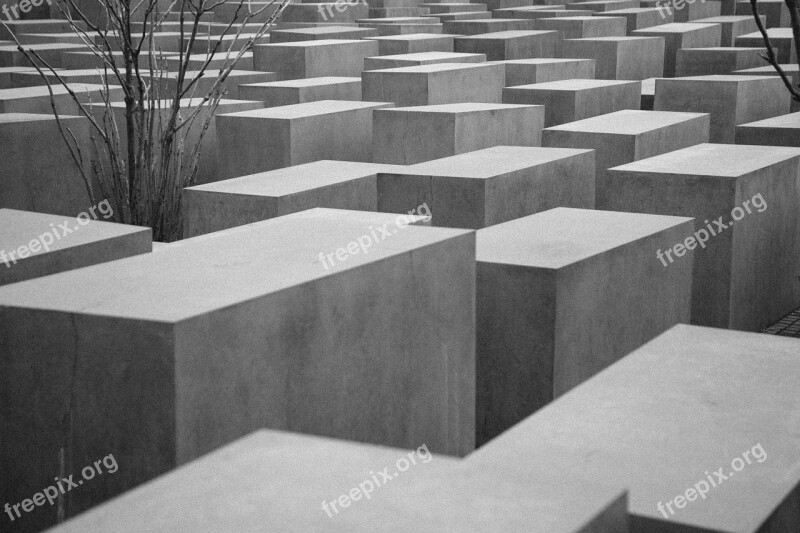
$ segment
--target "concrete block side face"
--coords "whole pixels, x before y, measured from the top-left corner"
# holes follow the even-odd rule
[[[3,502],[17,503],[54,484],[54,476],[60,472],[60,450],[65,446],[65,476],[74,475],[74,482],[83,479],[83,469],[112,454],[119,468],[113,474],[105,470],[65,496],[67,518],[73,516],[174,468],[173,336],[169,325],[5,307],[0,310],[0,343],[14,348],[0,352],[0,363],[4,368],[0,393],[0,408],[4,437],[0,460],[3,470]],[[18,519],[23,530],[36,531],[56,524],[57,506],[45,506]]]
[[[657,251],[669,249],[692,235],[694,225],[690,220],[636,241],[610,250],[559,270],[555,335],[554,397],[562,395],[677,323],[689,323],[691,309],[693,251],[689,251],[673,263],[666,266],[657,258]]]
[[[740,84],[738,88],[736,107],[736,125],[742,124],[788,114],[791,106],[791,96],[780,79],[755,80]],[[734,131],[727,142],[734,143],[735,135]]]
[[[217,115],[216,120],[220,179],[242,176],[292,165],[291,120],[286,120],[235,116]]]
[[[710,134],[710,114],[696,117],[688,118],[678,123],[672,124],[646,132],[636,138],[634,161],[647,158],[688,147],[709,142]]]
[[[281,216],[319,207],[335,209],[341,209],[377,212],[377,174],[365,177],[346,181],[321,188],[282,197],[276,201],[276,212]]]
[[[487,198],[488,180],[435,176],[430,178],[430,191],[431,203],[428,204],[433,215],[431,224],[436,226],[457,228],[476,229],[486,227],[489,216]],[[407,212],[415,206],[411,206],[402,212]]]
[[[502,103],[502,97],[505,75],[503,66],[498,64],[474,68],[445,71],[433,73],[428,77],[429,91],[428,98],[430,104],[463,103],[473,102],[486,103]]]
[[[654,102],[654,110],[659,111],[697,112],[710,114],[710,142],[732,144],[735,139],[735,126],[738,120],[736,114],[738,106],[739,83],[711,81],[667,81],[657,80]]]
[[[617,59],[616,80],[641,80],[663,76],[665,51],[665,42],[663,38],[653,38],[631,42],[620,43]]]
[[[222,230],[279,216],[274,198],[237,194],[229,194],[183,189],[182,204],[184,214],[183,231],[183,238],[189,238],[204,234]]]
[[[735,204],[736,190],[732,181],[700,176],[647,173],[609,169],[607,176],[607,187],[603,202],[597,209],[691,217],[695,218],[695,232],[704,228],[708,234],[717,226],[712,222],[721,216],[726,220]],[[699,325],[724,328],[729,327],[729,310],[731,279],[730,274],[733,249],[732,231],[723,231],[709,237],[704,249],[695,249],[693,273],[691,323]],[[669,269],[676,265],[668,260]],[[670,256],[679,261],[683,259]]]
[[[432,452],[463,456],[474,449],[475,427],[475,291],[474,234],[468,234],[331,276],[190,321],[181,327],[177,367],[179,462],[187,461],[250,431],[266,427],[412,449],[425,442]],[[231,358],[242,364],[229,365]],[[365,236],[372,231],[365,225]]]
[[[595,88],[590,90],[580,90],[575,93],[574,120],[580,120],[610,113],[626,109],[640,110],[641,102],[641,83],[629,83],[629,84]]]
[[[631,527],[631,518],[629,514],[629,508],[627,491],[620,494],[618,498],[609,504],[604,510],[576,533],[622,533],[635,531]]]
[[[476,357],[477,392],[476,403],[476,445],[481,446],[548,403],[553,399],[553,366],[556,295],[556,283],[554,271],[486,262],[478,262],[477,267],[477,334]]]
[[[485,227],[559,207],[567,207],[593,209],[595,204],[595,170],[594,151],[565,157],[540,165],[490,179],[486,185],[486,214]]]
[[[731,271],[730,327],[734,329],[758,331],[771,324],[800,305],[800,282],[797,277],[800,270],[800,192],[799,156],[755,172],[739,182],[736,205],[744,211],[735,213],[741,220],[733,221],[733,253]],[[768,206],[760,212],[753,206],[754,202]],[[747,215],[747,206],[752,212]]]
[[[373,161],[372,142],[373,108],[365,108],[330,114],[307,117],[291,121],[291,157],[286,167],[325,159],[346,161],[369,162]]]
[[[456,114],[402,112],[378,112],[374,113],[373,127],[374,131],[374,162],[392,164],[409,165],[455,155],[457,134],[455,132]]]
[[[371,40],[363,40],[356,43],[345,43],[311,47],[307,48],[306,55],[308,64],[305,77],[308,78],[330,76],[357,77],[361,75],[364,64],[364,58],[378,55],[378,43]]]
[[[257,46],[253,49],[253,58],[255,70],[270,72],[275,72],[280,80],[285,80],[309,77],[306,74],[307,70],[305,49],[297,47],[266,45]]]
[[[438,220],[439,212],[433,203],[431,177],[410,175],[379,173],[377,178],[378,190],[378,211],[385,213],[407,213],[421,205],[427,204],[432,213],[432,224],[440,225]]]
[[[447,103],[445,102],[433,102],[430,97],[429,82],[429,76],[424,74],[410,73],[389,73],[377,71],[363,71],[362,75],[362,101],[392,102],[399,106],[411,106],[428,105],[434,103]]]
[[[500,145],[507,146],[541,146],[542,131],[544,124],[544,106],[532,106],[523,108],[485,110],[479,113],[471,113],[458,117],[455,123],[455,154],[459,154]]]

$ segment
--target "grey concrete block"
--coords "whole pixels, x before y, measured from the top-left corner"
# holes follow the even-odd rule
[[[454,35],[441,35],[426,33],[413,34],[389,36],[384,36],[370,39],[378,42],[380,55],[393,55],[413,53],[434,52],[453,52],[454,46]]]
[[[246,100],[255,100],[264,102],[264,107],[272,107],[290,105],[323,100],[342,100],[361,101],[361,81],[360,77],[321,77],[313,78],[239,85],[239,96]]]
[[[718,47],[716,48],[694,48],[678,50],[676,58],[676,77],[685,77],[707,75],[727,75],[732,74],[736,71],[751,68],[757,68],[765,63],[761,56],[766,53],[764,48],[734,48]]]
[[[719,47],[721,43],[721,24],[671,23],[634,31],[631,35],[642,36],[664,37],[665,43],[664,77],[675,77],[675,70],[677,50],[687,48]]]
[[[446,63],[482,63],[486,61],[486,55],[481,53],[426,52],[417,53],[394,55],[389,55],[365,58],[364,63],[364,70],[376,70],[435,64]]]
[[[597,79],[622,80],[641,80],[653,77],[661,77],[663,73],[665,46],[664,39],[655,37],[602,37],[598,38],[574,39],[565,40],[562,45],[562,57],[569,58],[587,58],[596,60],[595,74]]]
[[[561,37],[557,31],[501,31],[497,32],[455,38],[455,51],[460,52],[485,54],[488,60],[496,61],[547,57],[548,58],[557,57],[559,53]]]
[[[306,41],[259,45],[254,48],[254,65],[257,70],[276,72],[281,80],[291,79],[336,76],[351,77],[360,75],[365,57],[378,55],[378,44],[371,40],[346,40],[324,39],[325,40]]]
[[[543,30],[558,30],[562,35],[563,39],[576,39],[583,38],[625,36],[627,23],[626,19],[622,17],[604,17],[582,16],[572,16],[574,17],[542,18],[536,20],[536,29]]]

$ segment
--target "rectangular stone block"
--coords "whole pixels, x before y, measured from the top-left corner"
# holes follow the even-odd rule
[[[541,138],[545,112],[543,106],[467,103],[378,110],[373,114],[374,162],[407,165],[423,162],[499,145],[520,146],[541,146]]]
[[[736,144],[800,147],[800,113],[796,112],[789,114],[762,120],[736,126]]]
[[[359,76],[362,70],[364,58],[378,55],[378,44],[371,40],[343,40],[325,39],[323,40],[292,42],[258,45],[254,48],[254,65],[257,70],[276,72],[281,80],[333,76],[348,77]]]
[[[256,100],[264,102],[264,107],[272,107],[290,105],[322,100],[342,100],[361,101],[361,81],[360,77],[321,77],[303,79],[239,85],[239,96],[246,100]]]
[[[655,249],[669,248],[694,231],[691,218],[562,208],[558,208],[479,230],[476,243],[477,269],[477,445],[482,445],[677,323],[688,322],[691,302],[692,259],[689,255],[681,264],[665,270],[654,256]]]
[[[766,31],[779,63],[797,63],[797,56],[792,28],[770,28]],[[740,47],[751,47],[766,48],[763,37],[759,31],[741,35],[735,38],[735,46]]]
[[[631,35],[640,36],[663,37],[665,41],[664,77],[675,77],[677,49],[719,47],[721,43],[721,24],[673,23],[634,31]]]
[[[492,12],[486,11],[479,12],[463,12],[444,14],[437,14],[436,17],[442,23],[453,20],[480,20],[493,18],[492,16]]]
[[[543,133],[543,146],[554,147],[594,149],[596,160],[596,204],[600,206],[607,205],[607,169],[702,143],[707,143],[709,138],[710,118],[708,114],[653,111],[625,110],[545,129]]]
[[[529,9],[524,8],[520,8],[508,13],[508,18],[514,18],[537,19],[544,18],[548,19],[552,18],[577,17],[593,16],[594,12],[590,10],[564,10],[564,6],[559,6],[551,5],[549,6],[534,6]],[[537,9],[539,8],[548,8],[546,9]]]
[[[53,95],[52,99],[46,84],[34,87],[0,89],[0,113],[47,114],[53,114],[53,101],[59,114],[82,116],[80,109],[73,98],[63,86],[52,86]],[[68,85],[78,97],[81,103],[96,102],[103,102],[101,92],[106,89],[103,85],[80,83],[74,83]],[[121,86],[109,86],[108,96],[111,101],[121,101],[124,97]]]
[[[509,31],[530,31],[535,29],[533,20],[525,19],[505,19],[491,18],[493,19],[475,20],[455,20],[444,23],[444,33],[456,35],[473,35]]]
[[[765,25],[767,28],[790,27],[791,22],[789,10],[787,6],[784,2],[777,0],[758,0],[757,6],[759,14],[766,17],[766,21]],[[753,13],[749,1],[736,1],[735,14],[752,17]]]
[[[14,348],[0,352],[3,370],[0,403],[4,437],[2,501],[19,502],[50,485],[59,468],[59,453],[63,446],[72,466],[91,465],[96,458],[112,454],[119,459],[119,472],[92,480],[70,496],[70,514],[82,511],[248,433],[265,427],[400,447],[415,447],[424,442],[431,452],[462,456],[474,449],[475,361],[474,356],[475,252],[473,231],[399,225],[404,217],[352,211],[311,210],[189,240],[149,254],[0,287],[0,344]],[[327,268],[318,258],[371,234],[375,226],[397,230],[388,238]],[[25,517],[53,524],[57,509],[52,505]]]
[[[69,219],[59,215],[9,209],[0,209],[0,286],[145,253],[151,252],[151,229],[147,228],[113,223],[104,221],[113,214],[111,206],[107,202],[99,206],[94,206],[87,202],[80,214],[80,218]]]
[[[450,2],[446,3],[423,3],[419,5],[428,9],[431,15],[447,14],[454,13],[468,13],[483,12],[487,11],[486,4],[470,3],[463,3]]]
[[[393,173],[381,173],[378,177],[378,207],[381,212],[407,212],[414,206],[427,203],[433,215],[432,225],[478,229],[560,206],[594,208],[594,154],[592,150],[499,146],[409,166]]]
[[[626,36],[627,20],[622,17],[604,17],[582,16],[575,16],[573,17],[545,18],[536,19],[536,29],[543,30],[555,30],[559,31],[564,39],[572,39],[602,37]]]
[[[471,468],[490,469],[507,480],[535,479],[537,462],[545,462],[567,477],[591,472],[593,478],[621,483],[629,488],[632,531],[673,533],[692,531],[736,532],[793,531],[800,527],[797,509],[799,476],[798,409],[796,384],[800,378],[797,340],[767,335],[677,325],[472,454],[468,460]]]
[[[370,163],[323,160],[183,189],[182,204],[184,211],[184,239],[318,207],[364,211],[377,211],[377,172],[391,170],[392,165],[378,165]]]
[[[303,41],[332,39],[347,40],[359,39],[377,36],[377,31],[373,28],[366,28],[342,26],[331,26],[327,27],[302,28],[281,30],[274,30],[270,32],[270,43],[279,43]]]
[[[664,10],[653,8],[641,7],[637,8],[621,9],[595,13],[595,16],[603,16],[624,17],[626,20],[626,34],[629,35],[635,30],[671,23],[675,20],[672,12],[668,13]]]
[[[763,65],[764,61],[761,55],[766,53],[764,48],[734,48],[718,47],[716,48],[695,48],[678,50],[676,58],[676,77],[686,77],[706,75],[728,75],[742,69],[754,68]]]
[[[601,37],[582,39],[566,39],[562,45],[563,50],[562,57],[571,58],[589,58],[596,60],[596,78],[612,80],[641,80],[649,78],[662,76],[663,72],[665,45],[663,39],[654,37]]]
[[[240,529],[280,531],[343,531],[363,533],[375,530],[375,523],[391,522],[402,531],[490,530],[571,533],[585,531],[584,524],[596,533],[616,533],[628,529],[624,487],[608,485],[585,477],[566,479],[544,466],[537,473],[537,481],[509,484],[486,469],[470,470],[465,464],[448,457],[430,454],[425,443],[410,451],[275,431],[262,430],[239,440],[110,503],[58,527],[52,533],[100,533],[112,529],[121,533],[138,533],[148,528],[170,531],[210,530],[229,531]],[[206,517],[187,510],[194,506],[226,508],[228,512]],[[258,505],[241,505],[242,501],[258,501]],[[213,471],[214,483],[205,482]],[[493,501],[487,513],[487,497]]]
[[[558,56],[561,38],[559,33],[555,31],[503,31],[455,38],[455,51],[460,52],[485,54],[488,60],[495,61],[546,57],[550,58]]]
[[[609,169],[605,201],[597,207],[601,209],[694,217],[696,231],[705,230],[694,238],[706,243],[695,250],[692,323],[705,326],[760,331],[800,305],[800,283],[797,277],[800,260],[798,233],[800,222],[800,200],[798,190],[800,150],[795,148],[717,144],[701,144]],[[674,249],[676,257],[665,253],[664,268],[671,268],[683,259]]]
[[[654,109],[666,111],[682,111],[710,113],[711,117],[710,143],[733,143],[735,138],[735,129],[736,125],[789,113],[790,95],[780,79],[772,76],[709,75],[675,79],[660,79],[656,81]]]
[[[772,65],[767,65],[760,67],[746,69],[734,72],[735,75],[764,76],[780,76]],[[800,67],[796,64],[781,64],[781,68],[795,86],[800,82]],[[791,109],[793,113],[798,105],[796,101],[792,100]]]
[[[364,66],[364,70],[376,70],[435,64],[446,63],[482,63],[486,61],[486,55],[481,53],[426,52],[420,53],[381,56],[365,58]]]
[[[44,43],[46,44],[25,45],[25,49],[35,51],[48,64],[54,67],[65,67],[63,57],[65,53],[86,49],[86,45],[80,44]],[[0,47],[0,67],[23,66],[31,66],[31,63],[23,53],[19,51],[16,44],[2,44]]]
[[[379,36],[426,33],[433,34],[439,34],[443,33],[443,26],[435,17],[393,17],[389,18],[374,18],[361,20],[357,21],[361,27],[369,27],[377,29]]]
[[[505,87],[573,79],[595,79],[596,60],[590,59],[539,58],[538,58],[504,61],[505,71]]]
[[[324,159],[372,162],[372,113],[374,109],[394,106],[385,102],[363,102],[323,100],[300,104],[218,115],[216,119],[219,158],[220,178],[237,177]]]
[[[665,10],[673,11],[674,21],[677,23],[683,23],[692,22],[701,19],[712,17],[717,17],[721,15],[721,1],[709,0],[706,1],[700,0],[692,3],[687,2],[681,5],[680,10],[677,3],[665,6]]]
[[[503,65],[494,63],[484,64],[437,64],[368,71],[362,72],[362,96],[364,100],[393,102],[399,106],[410,106],[469,102],[492,103],[501,103],[505,75]]]
[[[624,109],[639,109],[641,83],[634,81],[592,80],[574,79],[503,88],[503,103],[538,105],[545,105],[545,126],[548,127],[605,114]]]
[[[352,3],[344,2],[296,3],[292,3],[286,7],[280,19],[290,22],[325,22],[330,23],[353,22],[368,16],[369,8],[366,2],[358,0]]]
[[[721,25],[721,45],[727,47],[731,47],[735,46],[737,37],[758,31],[757,25],[752,15],[747,15],[739,16],[729,15],[700,19],[696,20],[697,23],[715,23]]]
[[[380,55],[395,55],[413,53],[436,52],[453,52],[454,48],[454,35],[440,35],[425,33],[414,34],[390,36],[384,36],[370,39],[378,42]]]

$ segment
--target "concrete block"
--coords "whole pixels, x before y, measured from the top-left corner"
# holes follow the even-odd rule
[[[759,14],[766,17],[766,21],[765,26],[768,28],[791,27],[791,20],[789,10],[785,3],[779,0],[758,0],[757,6]],[[753,13],[749,1],[736,1],[735,14],[752,17]]]
[[[738,532],[793,531],[800,527],[796,504],[800,471],[794,467],[800,459],[797,428],[798,420],[796,385],[800,376],[797,339],[677,325],[472,454],[468,460],[471,468],[490,469],[505,480],[536,479],[538,462],[546,462],[566,478],[590,472],[593,478],[621,483],[629,488],[632,531],[673,533],[692,531]],[[697,493],[703,490],[706,500]]]
[[[389,36],[384,36],[370,39],[378,42],[380,55],[395,55],[413,53],[436,52],[453,52],[454,48],[454,35],[440,35],[434,34],[423,33],[416,34]]]
[[[503,103],[538,105],[545,105],[545,126],[548,127],[605,114],[624,109],[640,109],[640,82],[631,81],[592,80],[576,79],[503,88]]]
[[[655,83],[658,78],[649,78],[642,81],[641,106],[641,110],[646,110],[653,111],[655,92]]]
[[[364,58],[378,55],[378,44],[371,40],[341,40],[325,39],[325,40],[290,42],[274,44],[257,45],[254,49],[254,65],[257,70],[276,72],[281,80],[334,76],[348,77],[359,76],[363,67]]]
[[[481,20],[493,18],[493,13],[488,11],[482,11],[480,12],[461,12],[445,14],[437,14],[436,17],[442,23],[454,20]]]
[[[274,82],[269,82],[239,85],[239,96],[246,100],[256,100],[264,102],[264,107],[272,107],[290,105],[322,100],[348,100],[357,101],[361,100],[361,77],[320,77]]]
[[[797,63],[797,58],[793,34],[791,28],[768,28],[767,33],[768,37],[777,57],[779,63]],[[738,47],[751,47],[766,48],[763,38],[760,32],[756,32],[741,35],[735,38],[735,45]]]
[[[736,144],[759,145],[800,147],[800,113],[794,113],[775,117],[736,126]]]
[[[678,9],[678,2],[665,6],[664,10],[673,11],[673,15],[675,23],[682,23],[691,22],[711,17],[717,17],[721,15],[721,2],[712,0],[705,1],[701,0],[692,3],[686,2]]]
[[[696,230],[704,229],[706,244],[695,250],[692,323],[715,327],[759,331],[800,305],[800,283],[797,278],[800,261],[798,230],[800,223],[800,200],[798,189],[800,150],[795,148],[716,144],[702,144],[609,169],[606,201],[597,207],[603,209],[694,217]],[[674,248],[675,258],[671,255],[661,261],[671,268],[683,259]]]
[[[544,18],[548,19],[553,18],[559,18],[583,16],[591,16],[595,13],[590,10],[564,10],[564,5],[558,6],[550,5],[548,6],[533,6],[529,8],[519,8],[508,12],[506,17],[511,18],[537,19]]]
[[[279,43],[303,41],[337,39],[342,40],[351,40],[377,36],[377,30],[373,28],[366,28],[341,26],[303,28],[280,30],[274,30],[270,32],[270,43]]]
[[[473,35],[509,31],[531,31],[535,29],[534,26],[535,21],[527,19],[505,19],[491,18],[493,19],[475,20],[459,20],[449,21],[444,24],[444,33],[459,35]]]
[[[675,20],[673,14],[660,9],[640,7],[642,8],[636,8],[622,9],[595,13],[596,16],[624,17],[626,20],[626,34],[629,35],[635,30],[671,23]]]
[[[757,25],[752,15],[747,15],[739,16],[729,15],[700,19],[696,20],[697,23],[713,23],[721,25],[721,46],[730,47],[736,46],[736,40],[739,36],[759,31]]]
[[[362,102],[325,100],[300,104],[218,115],[216,121],[220,167],[219,178],[237,177],[323,159],[370,162],[372,158],[372,113],[375,108],[392,107],[392,103],[368,101]]]
[[[161,251],[0,287],[0,342],[15,349],[0,352],[3,370],[0,404],[5,436],[2,459],[3,468],[2,501],[19,502],[50,485],[59,468],[59,452],[65,444],[64,419],[69,420],[66,454],[76,468],[113,453],[119,460],[119,472],[94,479],[70,496],[70,514],[77,513],[257,429],[271,428],[399,447],[415,447],[424,442],[431,452],[462,456],[474,449],[474,307],[475,297],[474,232],[407,225],[368,250],[325,269],[318,257],[370,234],[374,227],[393,228],[399,216],[336,210],[311,210],[181,242]],[[25,516],[41,525],[56,522],[56,505]]]
[[[381,56],[365,58],[364,70],[376,70],[445,63],[482,63],[486,61],[486,56],[481,53],[426,52],[418,53],[394,55]]]
[[[596,205],[607,205],[607,169],[709,141],[710,118],[708,114],[654,111],[624,110],[545,129],[543,133],[543,146],[552,147],[594,149],[596,160]]]
[[[675,70],[677,50],[688,48],[696,48],[719,47],[721,43],[721,24],[673,23],[635,31],[631,33],[636,36],[664,37],[665,42],[664,77],[675,77]]]
[[[500,104],[462,103],[404,108],[395,108],[375,111],[373,121],[374,162],[407,165],[441,158],[499,145],[518,146],[541,146],[541,138],[545,112],[543,106],[527,106]]]
[[[419,6],[428,8],[431,15],[445,14],[465,12],[471,13],[488,11],[486,4],[472,3],[457,3],[450,2],[446,3],[423,3]]]
[[[365,2],[357,0],[350,2],[290,3],[281,16],[282,20],[289,22],[326,22],[330,23],[353,22],[368,16],[369,7]]]
[[[495,61],[546,57],[550,58],[558,56],[561,38],[559,33],[555,31],[503,31],[455,38],[455,50],[458,52],[486,54],[487,59]]]
[[[689,321],[692,275],[692,257],[667,270],[654,258],[654,250],[672,247],[694,231],[692,218],[558,208],[479,230],[476,243],[477,271],[477,442],[480,446],[677,323]]]
[[[558,30],[562,35],[563,39],[571,39],[622,36],[626,35],[627,20],[622,17],[607,17],[575,16],[573,17],[545,18],[536,19],[536,29],[543,30]]]
[[[640,0],[591,0],[575,3],[571,3],[564,6],[568,10],[589,10],[595,12],[604,12],[614,10],[637,8],[640,6]]]
[[[0,286],[150,252],[151,248],[151,229],[103,221],[113,215],[110,204],[101,202],[101,206],[93,206],[87,202],[79,218],[71,219],[58,215],[8,209],[0,209]]]
[[[538,58],[504,61],[505,69],[505,87],[572,79],[595,79],[596,60],[587,59]]]
[[[78,105],[73,98],[63,86],[52,86],[53,95],[52,100],[47,86],[42,86],[20,88],[4,89],[0,90],[0,113],[46,114],[53,114],[53,101],[59,114],[82,116]],[[79,83],[68,84],[72,90],[78,97],[81,103],[86,104],[90,102],[103,102],[101,92],[106,90],[102,85]],[[121,87],[111,85],[108,94],[111,101],[121,101],[124,97]]]
[[[399,106],[408,106],[471,102],[490,103],[501,103],[503,86],[505,76],[502,64],[437,64],[368,71],[362,72],[362,96],[364,100],[393,102]]]
[[[469,228],[478,229],[560,206],[594,208],[594,155],[592,150],[498,146],[409,166],[399,171],[378,174],[378,211],[398,213],[410,211],[409,205],[427,204],[433,214],[432,224],[438,226]]]
[[[24,49],[34,51],[48,64],[54,67],[65,68],[63,56],[68,52],[72,52],[86,49],[86,45],[80,44],[46,43],[44,44],[26,45]],[[32,66],[29,60],[23,53],[19,51],[16,44],[4,44],[0,46],[0,67],[23,66]]]
[[[575,39],[565,40],[562,45],[562,57],[569,58],[587,58],[596,60],[596,78],[612,80],[641,80],[653,77],[660,77],[663,73],[665,46],[664,39],[655,37],[601,37],[599,38]]]
[[[733,143],[735,138],[735,129],[736,125],[789,113],[790,95],[780,79],[773,76],[765,76],[711,75],[674,79],[657,79],[654,106],[654,110],[711,113],[711,128],[710,141],[714,143]]]
[[[695,48],[678,50],[676,58],[676,77],[686,77],[706,75],[729,75],[739,70],[758,67],[764,64],[761,54],[765,54],[765,48],[737,48],[717,47],[715,48]]]

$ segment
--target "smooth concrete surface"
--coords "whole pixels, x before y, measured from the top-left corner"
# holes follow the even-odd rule
[[[386,102],[323,100],[314,102],[217,115],[217,121],[220,179],[247,175],[256,173],[324,159],[372,162],[372,110],[394,106]]]
[[[574,79],[503,88],[503,103],[545,105],[545,126],[549,127],[626,109],[639,109],[641,102],[641,84],[636,81],[626,81]]]
[[[466,462],[428,453],[424,443],[412,450],[374,446],[263,429],[247,436],[53,530],[53,533],[104,533],[111,530],[121,533],[140,533],[144,531],[273,531],[304,533],[311,531],[354,532],[392,531],[409,533],[449,531],[527,531],[535,533],[618,533],[627,530],[625,488],[579,477],[565,478],[542,462],[534,481],[508,483],[488,470],[469,469]],[[198,509],[225,509],[225,512],[198,512]]]
[[[377,36],[377,30],[370,28],[365,28],[342,26],[332,26],[328,27],[304,28],[277,30],[270,31],[270,43],[276,43],[332,39],[343,39],[347,40],[358,39]]]
[[[800,147],[800,112],[789,114],[744,124],[737,126],[736,131],[736,144],[762,145]]]
[[[621,9],[595,13],[595,16],[609,16],[624,17],[626,20],[626,29],[627,35],[631,35],[631,32],[637,30],[674,22],[674,12],[668,12],[664,9],[642,7],[636,8]]]
[[[377,212],[377,172],[389,170],[391,166],[357,162],[322,160],[184,189],[182,200],[184,212],[184,237],[191,237],[318,207]]]
[[[482,53],[427,52],[409,54],[389,55],[365,58],[364,65],[364,70],[375,70],[444,63],[482,63],[486,61],[486,55]]]
[[[711,23],[720,24],[721,28],[721,46],[730,47],[736,46],[736,39],[742,35],[759,31],[756,22],[752,15],[744,16],[727,15],[723,16],[712,17],[695,20],[696,23]]]
[[[119,472],[98,477],[71,495],[68,512],[75,514],[259,428],[271,428],[409,448],[425,443],[431,452],[462,456],[474,449],[475,377],[475,237],[472,231],[399,225],[398,215],[315,209],[171,244],[166,250],[0,287],[0,344],[15,348],[0,352],[0,413],[4,429],[2,502],[18,502],[49,485],[59,469],[59,451],[66,441],[72,465],[85,465],[112,453],[119,461]],[[318,257],[352,247],[377,227],[391,232],[362,253],[353,252],[326,268]],[[24,518],[42,525],[55,523],[56,506],[42,508]]]
[[[715,48],[694,48],[678,50],[676,58],[676,77],[684,77],[708,75],[729,75],[741,70],[760,67],[765,63],[762,57],[767,51],[763,48],[725,47]]]
[[[377,110],[373,113],[374,162],[407,165],[423,162],[499,145],[522,146],[541,146],[542,131],[545,113],[544,106],[536,106],[501,104],[462,103]]]
[[[540,58],[539,58],[504,61],[502,62],[505,68],[505,87],[524,85],[569,79],[595,79],[596,61],[591,59]]]
[[[455,38],[455,51],[467,53],[484,53],[489,61],[496,61],[535,58],[548,58],[557,57],[559,53],[561,38],[558,32],[554,31],[502,31]]]
[[[791,28],[780,27],[782,28],[770,28],[766,30],[771,44],[775,52],[779,63],[797,63],[797,53],[795,45],[793,32]],[[759,31],[754,32],[741,35],[735,38],[735,45],[738,47],[765,47],[763,37]]]
[[[324,39],[322,40],[256,45],[253,51],[254,66],[256,70],[275,72],[280,80],[331,76],[346,77],[358,77],[362,71],[364,58],[378,55],[378,44],[371,40]]]
[[[64,86],[52,86],[53,95],[52,99],[46,84],[35,87],[0,89],[0,113],[52,114],[54,103],[59,114],[79,116],[83,116],[78,105]],[[75,94],[79,102],[87,106],[91,102],[102,102],[104,97],[100,94],[106,90],[103,85],[80,83],[73,83],[68,86]],[[124,95],[121,87],[111,85],[107,97],[112,101],[123,101]]]
[[[791,18],[789,10],[786,4],[779,0],[758,0],[757,6],[759,15],[766,17],[765,25],[767,29],[782,27],[791,27]],[[735,14],[738,15],[753,17],[752,7],[749,0],[741,1],[736,1],[735,10]]]
[[[498,32],[511,31],[531,31],[539,28],[535,28],[534,20],[524,19],[505,19],[494,18],[482,20],[458,20],[448,21],[444,23],[444,33],[455,35],[466,35],[466,36]]]
[[[273,107],[297,104],[322,100],[344,100],[361,101],[361,77],[319,77],[313,78],[239,85],[239,97],[245,100],[258,101],[264,102],[264,107]]]
[[[797,274],[800,269],[800,187],[800,148],[718,144],[701,144],[609,169],[605,201],[597,205],[598,209],[694,217],[697,229],[706,229],[706,245],[695,249],[692,323],[714,327],[760,331],[800,305],[800,281]],[[665,259],[669,269],[676,266]],[[671,256],[676,263],[683,258]]]
[[[663,75],[664,58],[664,40],[656,37],[599,37],[601,38],[569,39],[564,41],[562,47],[562,57],[569,58],[587,58],[596,60],[595,74],[597,79],[618,80],[641,80],[653,77],[659,77]]]
[[[0,286],[150,252],[151,248],[151,232],[150,228],[111,223],[104,220],[112,213],[105,204],[99,207],[87,203],[84,207],[86,214],[79,219],[58,215],[8,209],[0,209]],[[94,206],[94,216],[88,211]]]
[[[665,269],[655,256],[655,250],[669,248],[692,233],[694,225],[691,218],[563,208],[557,208],[477,231],[477,379],[476,440],[480,446],[672,326],[690,319],[692,272],[691,251],[680,264]]]
[[[632,35],[641,36],[661,37],[665,39],[664,72],[664,77],[675,77],[675,72],[677,50],[688,48],[721,47],[721,24],[675,23],[671,23],[633,31]]]
[[[366,101],[392,102],[399,106],[413,106],[469,102],[490,103],[501,103],[505,75],[503,65],[495,63],[482,63],[480,64],[437,64],[368,71],[362,72],[362,98]]]
[[[601,206],[607,204],[607,169],[695,145],[709,142],[710,118],[709,114],[630,110],[623,110],[612,113],[544,129],[542,146],[553,147],[594,149],[596,156],[596,205]]]
[[[454,35],[443,35],[424,33],[413,34],[390,36],[384,36],[370,39],[378,42],[380,55],[394,55],[412,53],[435,52],[453,52],[454,46]]]
[[[478,229],[557,207],[594,208],[594,150],[527,147],[498,146],[409,166],[392,173],[380,173],[378,177],[378,209],[383,212],[404,213],[426,202],[432,212],[432,225],[439,226]]]
[[[737,125],[789,113],[791,97],[780,78],[772,76],[709,75],[670,79],[656,79],[654,106],[654,110],[710,113],[711,119],[710,142],[717,143],[733,143],[735,139],[735,129]]]
[[[564,39],[571,39],[601,37],[626,36],[626,19],[621,17],[608,17],[576,16],[574,17],[542,18],[536,20],[536,29],[541,30],[555,30],[559,31]]]
[[[799,423],[800,341],[777,336],[677,325],[498,437],[468,457],[471,468],[490,469],[508,481],[536,479],[538,463],[546,461],[566,477],[589,474],[591,478],[620,483],[628,487],[631,517],[631,531],[639,533],[734,532],[787,532],[800,530],[800,516],[797,505],[800,494],[800,437],[796,429]]]

